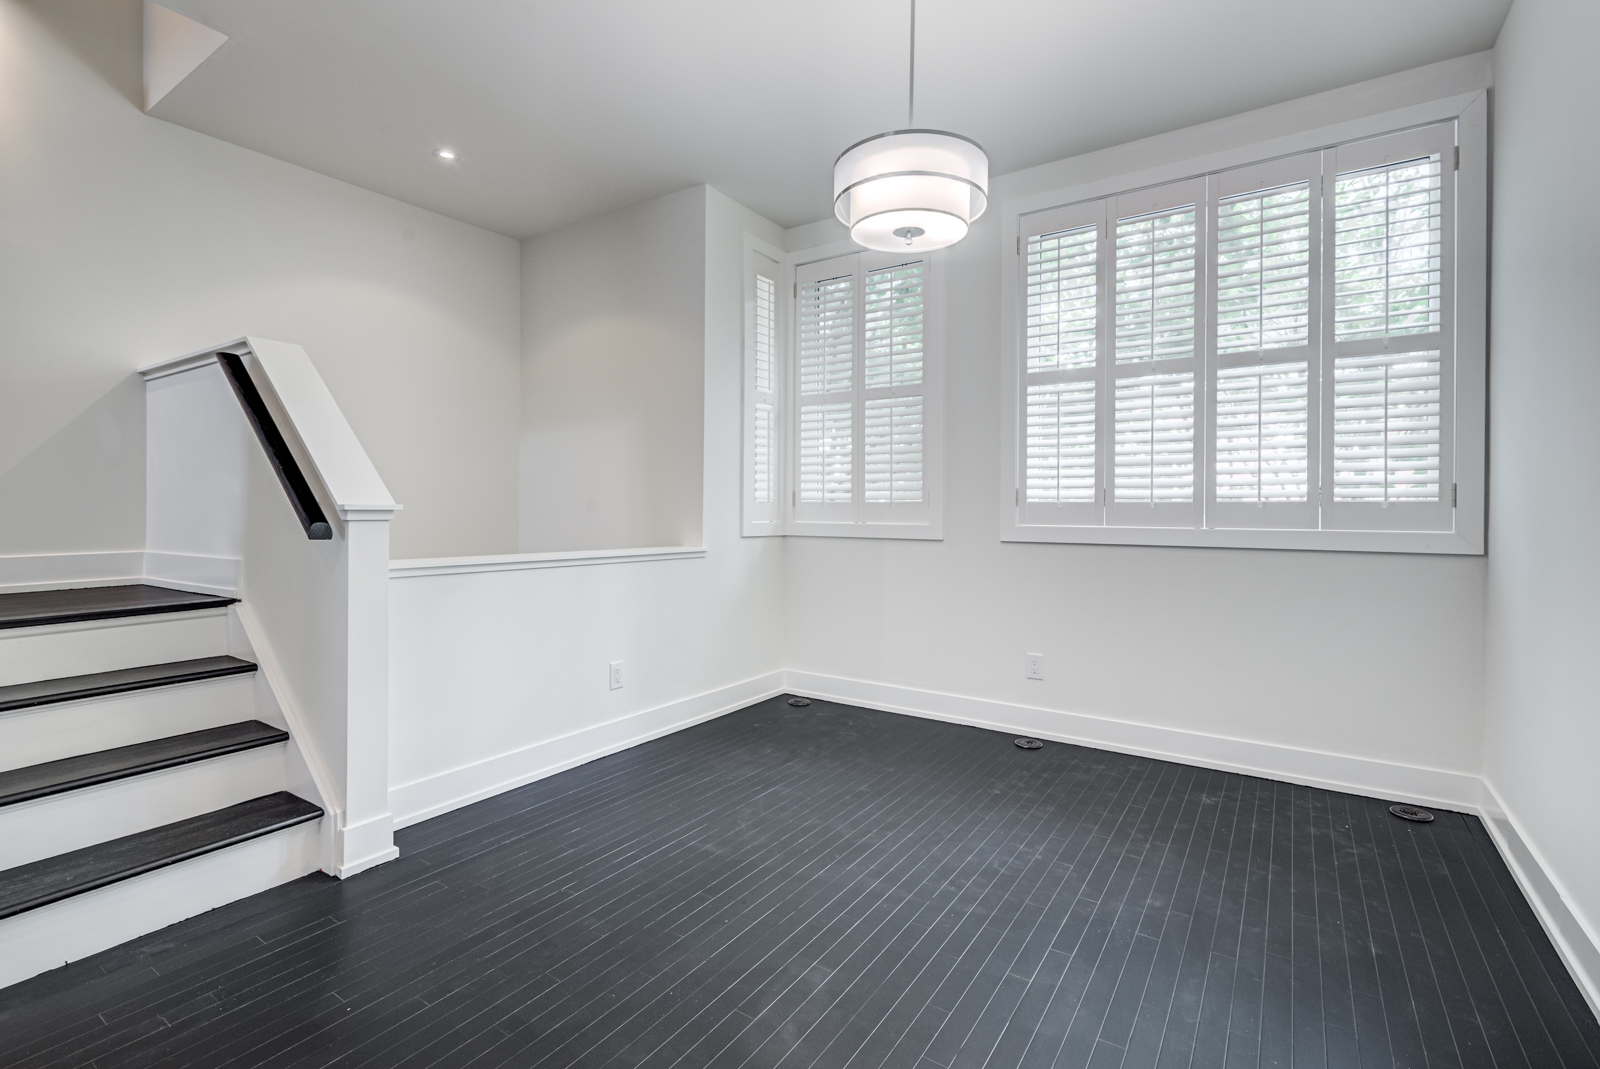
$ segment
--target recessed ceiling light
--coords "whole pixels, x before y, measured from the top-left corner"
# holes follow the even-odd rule
[[[435,155],[439,158],[446,161],[454,161],[457,157],[455,151],[445,148],[440,148],[435,151]]]

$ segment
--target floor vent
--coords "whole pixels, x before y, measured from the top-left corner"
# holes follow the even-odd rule
[[[1389,811],[1396,816],[1409,821],[1420,822],[1432,822],[1435,818],[1433,813],[1415,806],[1398,804],[1389,807]]]

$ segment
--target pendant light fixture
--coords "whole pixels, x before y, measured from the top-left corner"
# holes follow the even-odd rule
[[[834,205],[837,218],[849,228],[852,239],[866,248],[881,251],[927,251],[946,247],[960,241],[987,206],[988,162],[985,152],[974,140],[947,131],[914,128],[915,64],[915,0],[911,0],[911,41],[907,128],[876,135],[854,144],[839,156],[834,167]]]

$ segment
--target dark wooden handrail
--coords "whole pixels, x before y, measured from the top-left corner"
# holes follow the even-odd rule
[[[270,412],[258,388],[251,378],[241,356],[233,353],[218,352],[217,359],[260,443],[309,539],[327,540],[332,538],[332,529],[306,478]]]

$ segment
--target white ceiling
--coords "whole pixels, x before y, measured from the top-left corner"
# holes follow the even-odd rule
[[[159,117],[516,238],[705,181],[786,227],[829,215],[831,165],[837,153],[860,137],[905,125],[907,0],[163,0],[164,4],[228,35],[230,40],[154,109]],[[1099,0],[1084,2],[921,0],[918,11],[918,124],[956,130],[983,143],[998,174],[1491,47],[1511,0]],[[460,153],[453,165],[432,157],[441,145]]]

